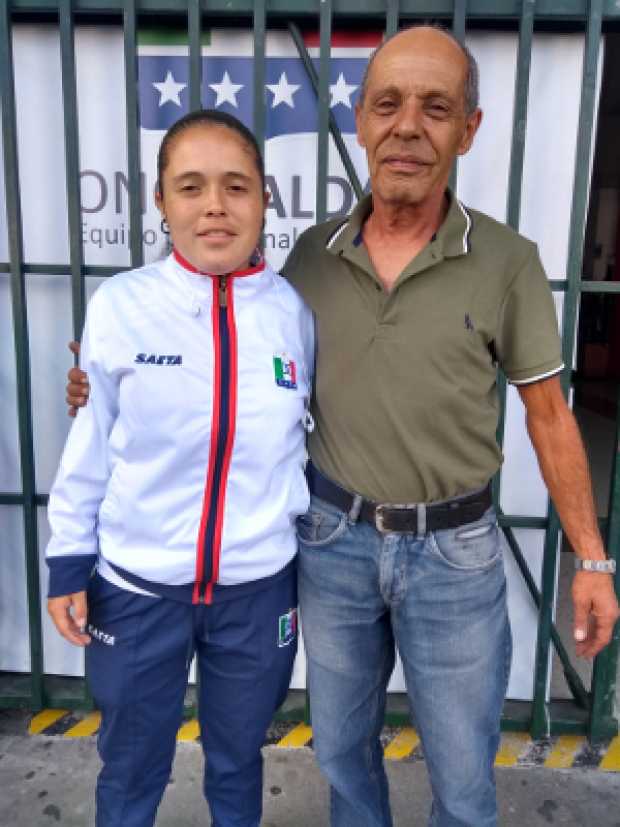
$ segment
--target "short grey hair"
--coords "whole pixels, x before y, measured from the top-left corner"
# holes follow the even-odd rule
[[[479,105],[479,70],[477,62],[470,50],[449,30],[442,26],[431,24],[418,24],[399,31],[383,40],[381,44],[373,51],[366,66],[363,77],[358,102],[362,106],[367,90],[369,76],[372,65],[377,56],[384,47],[400,33],[419,28],[430,28],[441,32],[449,38],[459,47],[467,62],[467,72],[464,87],[464,97],[465,109],[468,116],[474,113]]]

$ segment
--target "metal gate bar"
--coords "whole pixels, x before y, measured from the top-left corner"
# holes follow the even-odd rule
[[[568,394],[572,370],[575,336],[576,311],[578,299],[578,283],[581,277],[582,252],[587,206],[590,155],[602,21],[602,0],[592,0],[589,10],[586,38],[581,95],[569,240],[569,250],[567,271],[568,287],[564,300],[562,334],[562,348],[565,367],[562,378],[563,393]],[[546,695],[550,657],[550,646],[553,606],[556,584],[557,559],[560,524],[553,503],[549,499],[548,522],[544,548],[541,594],[542,598],[539,616],[531,734],[535,737],[550,735],[551,727]]]
[[[316,214],[317,223],[325,221],[327,217],[327,187],[329,140],[329,64],[331,49],[332,15],[332,0],[321,0],[319,21],[320,27],[320,58],[318,82],[317,165]]]
[[[254,5],[253,29],[254,33],[253,67],[254,79],[254,98],[253,127],[262,155],[264,148],[266,113],[265,88],[266,42],[266,13],[265,0],[257,0]]]
[[[85,308],[85,298],[84,281],[82,274],[82,259],[80,189],[79,135],[78,127],[76,77],[74,41],[74,24],[70,0],[61,0],[59,15],[62,90],[65,146],[65,170],[67,203],[73,326],[74,339],[79,339],[83,328]]]
[[[594,742],[605,740],[617,725],[614,715],[614,705],[618,652],[620,637],[620,624],[617,624],[612,641],[606,649],[596,658],[592,680],[592,711],[589,723],[589,739]],[[616,421],[615,449],[608,510],[609,516],[606,538],[607,551],[610,558],[620,564],[620,415]],[[615,577],[616,594],[620,594],[620,568],[618,568]],[[617,410],[620,411],[620,393],[617,400]]]
[[[191,112],[201,108],[202,77],[202,33],[201,0],[188,0],[187,23],[188,31],[189,53],[189,106]]]
[[[513,122],[507,200],[506,223],[515,230],[519,230],[520,211],[527,118],[527,113],[535,5],[537,0],[523,0],[519,25],[519,36],[515,82]],[[505,418],[507,385],[504,372],[498,369],[498,392],[500,407],[496,437],[500,450],[503,450],[505,431]],[[493,491],[496,507],[499,510],[501,470],[493,478]]]
[[[125,87],[126,112],[127,150],[129,210],[129,240],[130,262],[132,268],[143,265],[142,223],[142,190],[140,173],[141,167],[138,87],[137,32],[136,0],[124,0],[123,28],[124,39]]]
[[[43,661],[42,633],[39,597],[40,592],[37,520],[35,497],[36,490],[29,359],[29,344],[25,282],[23,270],[23,235],[18,170],[18,153],[10,9],[6,3],[0,10],[0,89],[1,93],[4,166],[10,264],[10,276],[17,383],[17,395],[19,426],[19,447],[22,491],[19,504],[23,511],[30,654],[29,698],[35,711],[42,708],[44,698],[42,685]],[[19,705],[21,698],[13,692],[6,700],[6,706]]]

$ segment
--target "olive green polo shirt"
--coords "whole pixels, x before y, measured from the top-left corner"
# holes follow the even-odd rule
[[[302,233],[283,270],[315,313],[317,337],[315,388],[312,410],[316,428],[309,436],[309,453],[318,468],[345,488],[384,503],[428,502],[448,498],[484,486],[503,461],[495,436],[498,420],[497,363],[513,383],[526,383],[550,376],[562,369],[561,348],[552,294],[534,244],[487,216],[467,208],[451,195],[447,216],[431,241],[406,267],[389,293],[382,287],[361,237],[361,226],[373,206],[370,195],[360,202],[349,218],[333,220]]]

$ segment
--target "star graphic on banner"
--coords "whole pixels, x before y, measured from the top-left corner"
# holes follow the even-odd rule
[[[217,95],[215,106],[217,108],[226,102],[238,109],[238,105],[236,97],[239,92],[245,85],[232,83],[229,75],[226,70],[220,83],[209,84],[209,87],[213,89]]]
[[[172,73],[168,71],[164,81],[159,83],[155,82],[152,84],[160,94],[159,107],[163,106],[166,102],[171,102],[181,107],[180,97],[180,93],[188,85],[183,83],[177,83],[174,79]]]
[[[357,88],[357,85],[348,85],[342,72],[341,72],[335,84],[329,86],[331,98],[330,107],[331,109],[339,104],[341,104],[350,109],[352,108],[350,97]]]
[[[294,108],[293,96],[301,87],[295,84],[289,84],[285,72],[282,72],[279,80],[277,84],[266,84],[266,88],[273,94],[272,109],[283,103],[287,104],[290,108]]]

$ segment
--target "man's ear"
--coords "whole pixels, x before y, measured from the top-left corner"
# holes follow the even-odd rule
[[[461,141],[457,150],[457,155],[463,155],[467,153],[471,147],[482,120],[483,114],[482,109],[478,108],[471,114],[467,117],[464,132]]]
[[[365,142],[362,135],[361,123],[362,117],[362,108],[360,105],[359,100],[355,105],[355,113],[356,133],[358,145],[365,148]]]

